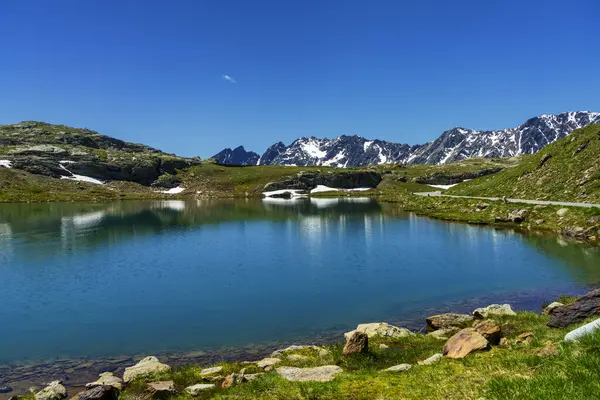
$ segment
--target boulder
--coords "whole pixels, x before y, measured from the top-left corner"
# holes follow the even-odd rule
[[[547,326],[555,328],[565,328],[572,324],[580,322],[592,316],[600,314],[600,289],[596,289],[589,292],[585,295],[581,297],[571,304],[553,309],[550,315],[551,319]]]
[[[389,324],[384,322],[378,322],[376,323],[359,324],[355,330],[345,333],[344,335],[346,339],[353,335],[356,331],[364,333],[370,338],[378,337],[379,338],[384,338],[397,339],[416,335],[408,329],[395,326]]]
[[[119,396],[119,390],[113,386],[103,385],[99,385],[88,389],[83,392],[79,393],[77,396],[79,400],[117,400]]]
[[[403,363],[405,364],[401,364],[390,367],[384,370],[381,371],[383,372],[402,372],[407,371],[413,366],[410,364]]]
[[[273,367],[277,364],[281,362],[281,359],[277,358],[265,358],[261,360],[256,362],[256,365],[260,368],[268,371],[269,370],[273,369]]]
[[[348,355],[358,353],[368,353],[368,337],[366,333],[356,331],[348,338],[343,350],[343,355]]]
[[[461,329],[469,326],[473,322],[474,318],[473,316],[466,314],[447,313],[443,314],[435,315],[429,317],[426,319],[427,327],[427,331],[430,332],[442,329],[448,329],[457,328]]]
[[[469,354],[474,351],[485,350],[489,348],[489,344],[487,340],[473,328],[465,328],[458,332],[447,341],[443,349],[443,354],[447,357],[457,359],[466,357]]]
[[[443,358],[443,354],[439,353],[437,353],[426,359],[418,362],[419,365],[430,365],[438,362],[442,360]]]
[[[556,213],[560,218],[564,217],[568,214],[569,210],[568,208],[560,208]]]
[[[63,382],[56,380],[58,381],[53,381],[48,384],[44,389],[35,394],[35,400],[61,400],[67,398],[67,393],[65,387],[61,383]]]
[[[593,333],[600,329],[600,319],[595,319],[597,320],[591,322],[576,329],[571,331],[565,335],[564,340],[566,342],[570,342],[579,340],[582,337]]]
[[[286,348],[277,350],[272,353],[270,357],[279,357],[284,355],[287,353],[303,350],[307,350],[308,349],[313,350],[318,353],[319,356],[325,356],[329,354],[329,350],[313,345],[292,345]]]
[[[184,389],[185,393],[186,393],[192,396],[198,396],[204,392],[208,390],[214,389],[217,386],[214,384],[198,384],[190,386],[189,386]]]
[[[127,383],[140,376],[160,372],[169,371],[171,368],[167,365],[159,362],[157,358],[153,356],[150,356],[143,359],[133,366],[126,368],[123,377],[123,381]]]
[[[517,223],[521,223],[525,221],[529,213],[529,209],[518,209],[520,210],[515,210],[511,211],[508,215],[508,219],[510,222]]]
[[[484,320],[477,323],[473,328],[487,340],[491,344],[498,344],[502,336],[501,326],[495,322],[490,320]]]
[[[436,330],[427,334],[427,336],[429,336],[442,340],[446,340],[458,331],[458,329],[454,328],[450,329],[442,329]]]
[[[155,382],[151,382],[147,384],[147,392],[151,394],[152,397],[157,398],[165,398],[170,396],[176,394],[175,386],[173,381],[159,381]]]
[[[93,382],[86,384],[86,388],[91,388],[99,386],[109,386],[113,387],[119,391],[121,391],[123,387],[123,382],[120,378],[116,376],[111,372],[104,372],[99,375],[99,379]]]
[[[334,376],[344,371],[339,366],[335,365],[328,365],[319,367],[309,368],[283,367],[276,368],[276,371],[280,376],[289,381],[293,381],[306,382],[310,381],[315,382],[328,382],[333,380],[336,377]]]
[[[559,302],[553,302],[551,303],[543,309],[542,313],[545,315],[547,315],[551,314],[552,310],[556,309],[555,308],[564,306],[564,304]]]
[[[501,305],[499,304],[493,304],[486,307],[481,308],[477,308],[477,309],[473,311],[473,316],[478,319],[485,319],[491,316],[502,316],[506,315],[511,316],[515,316],[516,314],[512,309],[509,304],[505,304]]]
[[[253,374],[243,374],[242,377],[242,382],[248,382],[253,380],[263,375],[266,375],[263,373],[255,373]]]
[[[222,371],[224,367],[220,366],[215,366],[217,367],[206,368],[201,370],[200,375],[201,376],[205,377],[207,376],[216,374]]]

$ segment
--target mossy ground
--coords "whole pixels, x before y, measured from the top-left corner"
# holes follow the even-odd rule
[[[490,351],[474,353],[462,360],[444,359],[433,365],[416,365],[420,361],[440,352],[445,341],[422,335],[396,340],[370,340],[370,353],[346,357],[342,356],[342,344],[327,346],[328,354],[319,356],[317,352],[301,351],[308,359],[296,362],[282,356],[281,366],[311,367],[323,365],[338,365],[345,371],[330,382],[289,382],[271,371],[249,382],[237,384],[228,389],[216,388],[199,398],[228,399],[300,400],[309,399],[352,399],[356,400],[387,399],[532,399],[561,399],[568,400],[592,398],[600,393],[600,382],[597,378],[597,372],[600,367],[600,333],[586,338],[579,343],[567,344],[560,343],[567,330],[546,328],[549,317],[527,312],[519,312],[515,317],[499,317],[495,320],[502,325],[509,344],[504,346],[493,346]],[[191,365],[166,373],[139,379],[121,394],[121,399],[139,399],[144,393],[145,383],[154,380],[173,380],[180,393],[187,386],[202,382],[201,366]],[[256,367],[240,363],[222,363],[224,375],[246,369],[246,373],[258,372]],[[381,370],[402,363],[414,365],[410,370],[400,373],[381,372]],[[517,343],[517,335],[532,331],[534,340],[530,343]],[[541,350],[550,347],[556,349],[556,355],[539,355]],[[186,393],[173,397],[179,399],[192,399]],[[389,349],[379,349],[381,343],[387,344]]]

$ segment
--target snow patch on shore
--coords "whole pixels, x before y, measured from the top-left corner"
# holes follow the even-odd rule
[[[277,195],[282,194],[287,192],[291,193],[291,198],[298,197],[305,197],[307,196],[301,192],[303,192],[302,190],[294,189],[284,189],[280,190],[276,190],[274,191],[263,192],[264,197],[272,197],[273,195]]]
[[[64,160],[59,162],[59,167],[64,170],[68,172],[72,176],[62,176],[61,179],[67,179],[71,180],[91,183],[96,184],[103,185],[105,182],[102,181],[94,178],[81,175],[78,175],[73,173],[64,166],[63,164],[71,164],[75,163],[74,161]]]
[[[318,185],[313,189],[312,189],[310,193],[328,192],[331,191],[365,191],[373,189],[374,188],[368,187],[360,187],[356,188],[344,189],[330,187],[323,185]]]
[[[0,167],[8,168],[12,168],[12,164],[10,160],[0,160]]]
[[[426,185],[428,186],[442,189],[446,190],[457,185],[458,184],[442,185],[435,185],[429,184],[431,185]]]
[[[174,188],[173,188],[163,191],[159,191],[160,193],[169,194],[177,194],[182,192],[187,189],[183,188],[185,187],[179,186]]]

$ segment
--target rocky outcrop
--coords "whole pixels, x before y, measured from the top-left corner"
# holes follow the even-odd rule
[[[267,371],[272,370],[275,365],[280,363],[282,359],[276,358],[265,358],[255,363],[257,367],[263,369]]]
[[[119,391],[123,389],[123,382],[120,378],[116,376],[111,372],[104,372],[99,375],[99,379],[93,382],[86,384],[86,388],[93,388],[99,386],[108,386],[113,387]]]
[[[277,368],[276,371],[280,376],[289,381],[308,382],[328,382],[333,380],[337,374],[344,372],[338,365],[327,365],[318,367],[310,368],[282,367]]]
[[[480,319],[484,319],[488,318],[492,316],[515,316],[516,314],[512,309],[509,304],[502,304],[504,305],[497,304],[493,304],[486,307],[478,308],[473,311],[473,317]]]
[[[359,353],[368,353],[368,337],[366,333],[356,331],[348,338],[343,350],[343,355],[349,355]]]
[[[387,323],[383,322],[379,322],[375,323],[359,324],[355,330],[345,333],[344,335],[346,339],[350,338],[356,331],[361,332],[366,334],[370,339],[375,337],[382,338],[397,339],[414,335],[414,333],[407,329],[391,325]]]
[[[466,357],[469,354],[475,351],[485,350],[489,348],[489,343],[482,335],[472,328],[465,328],[450,338],[444,346],[443,351],[444,356],[451,358],[458,359]]]
[[[446,313],[444,314],[434,315],[429,317],[426,319],[427,327],[428,332],[430,332],[442,329],[464,328],[470,325],[474,321],[474,317],[467,314]]]
[[[590,317],[600,314],[600,289],[596,289],[589,292],[585,295],[579,298],[571,304],[555,308],[550,313],[551,319],[547,326],[555,328],[565,328],[571,325],[582,321]]]
[[[62,384],[62,382],[57,380],[50,383],[42,390],[35,394],[35,400],[61,400],[67,398],[67,393],[65,388]]]
[[[126,368],[123,377],[123,381],[127,383],[138,377],[153,373],[168,371],[171,369],[168,365],[159,362],[157,358],[153,356],[150,356],[143,359],[133,366]]]
[[[380,174],[374,171],[350,171],[346,172],[331,172],[327,173],[311,172],[302,172],[293,177],[281,181],[268,183],[264,188],[265,192],[288,189],[294,189],[310,191],[319,185],[322,185],[334,188],[347,189],[362,187],[369,187],[373,188],[378,186],[382,179]]]
[[[502,171],[504,168],[497,167],[495,168],[489,168],[478,171],[452,174],[444,172],[438,172],[428,175],[414,178],[413,181],[420,184],[431,185],[451,185],[460,183],[466,180],[470,180],[476,178],[493,174]]]

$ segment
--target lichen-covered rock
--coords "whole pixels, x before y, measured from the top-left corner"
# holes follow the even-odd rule
[[[413,365],[404,363],[402,364],[396,365],[383,370],[382,372],[404,372],[409,370],[412,366]]]
[[[336,377],[334,376],[344,371],[339,366],[335,365],[328,365],[319,367],[309,368],[283,367],[276,368],[276,372],[285,379],[289,381],[293,381],[306,382],[310,381],[315,382],[328,382],[333,380]]]
[[[158,381],[156,382],[151,382],[147,384],[147,390],[151,395],[152,397],[157,398],[165,398],[176,394],[175,386],[173,381]]]
[[[56,380],[58,381],[53,381],[48,384],[44,389],[35,394],[35,400],[61,400],[67,398],[67,392],[64,386],[61,383],[63,382]]]
[[[347,355],[359,353],[368,353],[368,337],[366,333],[356,331],[348,338],[343,350],[343,355]]]
[[[345,338],[347,339],[355,333],[353,332],[361,332],[366,334],[370,338],[378,337],[379,338],[384,338],[397,339],[416,335],[409,330],[405,328],[398,327],[384,322],[378,322],[376,323],[359,324],[355,330],[348,332],[344,334]]]
[[[256,365],[260,368],[266,370],[270,370],[277,364],[281,362],[281,360],[282,359],[269,357],[270,358],[265,358],[261,360],[256,362]]]
[[[427,336],[433,337],[440,340],[446,340],[457,332],[460,329],[454,328],[450,328],[452,329],[439,329],[428,333]]]
[[[123,382],[120,378],[116,376],[111,372],[104,372],[99,375],[99,379],[93,382],[86,384],[86,388],[91,388],[99,386],[110,386],[115,388],[120,391],[122,390],[123,386]]]
[[[428,332],[430,332],[442,329],[454,329],[456,328],[461,329],[469,326],[473,322],[474,318],[473,316],[466,314],[447,313],[430,316],[426,319],[427,327]]]
[[[206,368],[201,370],[200,375],[204,377],[216,374],[222,371],[224,367],[220,366],[215,366],[217,367]]]
[[[418,362],[419,365],[430,365],[438,362],[442,360],[443,358],[443,354],[439,353],[437,353],[426,359]]]
[[[171,369],[168,365],[159,362],[157,358],[153,356],[150,356],[143,359],[133,366],[126,368],[123,376],[123,380],[126,384],[131,381],[137,377],[149,374],[167,371]]]
[[[512,309],[509,304],[493,304],[486,307],[481,308],[477,308],[477,309],[473,311],[473,317],[480,319],[485,319],[491,316],[515,316],[516,314]]]
[[[465,328],[450,338],[445,345],[443,349],[443,353],[446,357],[458,359],[463,358],[472,352],[488,349],[489,345],[487,340],[473,328]]]
[[[78,400],[117,400],[119,396],[119,390],[113,386],[103,385],[99,385],[88,389],[82,392],[77,395]]]
[[[186,393],[192,396],[198,396],[204,392],[208,390],[214,389],[217,386],[214,384],[198,384],[190,386],[189,386],[184,389],[185,393]]]

